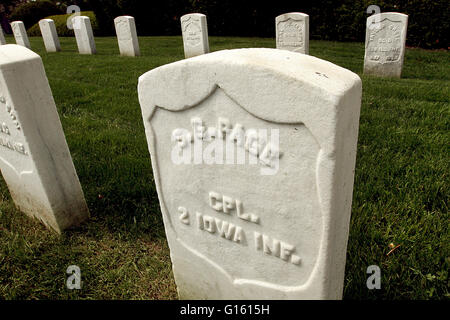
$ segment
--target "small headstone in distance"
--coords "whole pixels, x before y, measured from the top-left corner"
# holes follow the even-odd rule
[[[364,73],[367,74],[385,77],[395,77],[400,78],[402,72],[405,50],[405,46],[408,20],[408,16],[401,13],[389,12],[383,13],[375,14],[367,18],[364,66]]]
[[[135,19],[130,16],[119,16],[114,19],[115,28],[117,36],[120,54],[123,56],[139,56],[140,52],[135,23]]]
[[[309,54],[309,15],[297,12],[288,13],[277,16],[275,20],[276,28],[276,48],[286,50],[307,54]]]
[[[90,18],[86,16],[76,16],[72,19],[73,27],[74,31],[78,48],[80,54],[96,54],[96,47],[94,37],[90,20]]]
[[[21,21],[15,21],[11,23],[11,26],[15,40],[16,40],[16,44],[19,45],[26,47],[30,49],[31,48],[29,40],[27,35],[25,26],[23,22]]]
[[[208,37],[207,20],[205,14],[193,13],[191,14],[186,14],[180,18],[181,22],[182,34],[184,48],[185,58],[188,58],[204,54],[209,52],[209,44]]]
[[[56,52],[61,50],[60,44],[55,25],[54,21],[51,19],[43,19],[39,21],[39,25],[43,39],[45,47],[47,52]]]

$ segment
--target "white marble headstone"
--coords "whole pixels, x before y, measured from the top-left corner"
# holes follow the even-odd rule
[[[360,78],[350,71],[328,62],[311,56],[283,50],[261,48],[225,50],[180,61],[151,70],[139,78],[138,92],[151,160],[179,295],[183,299],[338,299],[342,296],[352,194],[362,88]]]
[[[15,40],[17,44],[28,48],[31,48],[29,40],[27,35],[25,26],[23,22],[21,21],[15,21],[11,23],[11,26]]]
[[[0,169],[15,204],[19,210],[42,221],[45,225],[59,232],[67,228],[78,224],[89,217],[89,213],[79,181],[72,160],[41,59],[37,54],[26,48],[16,45],[2,45],[0,49]]]
[[[135,23],[135,19],[130,16],[119,16],[114,19],[115,28],[117,36],[120,54],[123,56],[139,56],[140,52]]]
[[[275,20],[276,28],[276,48],[286,50],[307,54],[309,54],[309,15],[302,13],[294,12],[292,13],[288,13],[277,16]]]
[[[45,47],[47,52],[56,52],[61,50],[60,44],[55,25],[54,21],[51,19],[43,19],[39,21],[39,25],[43,39]]]
[[[75,36],[78,48],[80,54],[96,54],[96,47],[92,28],[90,18],[86,16],[76,16],[72,19]]]
[[[401,77],[404,58],[408,19],[408,15],[392,12],[375,14],[367,18],[366,36],[364,66],[364,73],[378,76],[391,77]]]
[[[207,23],[206,15],[197,13],[193,13],[191,14],[187,14],[181,17],[181,24],[185,58],[188,58],[204,54],[209,52],[209,45]]]
[[[3,31],[2,27],[0,25],[0,45],[2,45],[6,44],[6,42]]]

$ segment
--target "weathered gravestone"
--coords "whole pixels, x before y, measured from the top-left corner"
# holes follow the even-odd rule
[[[6,44],[6,42],[3,31],[2,27],[0,25],[0,45],[2,45]]]
[[[89,212],[84,197],[71,157],[41,59],[38,55],[26,48],[15,45],[5,45],[0,48],[0,169],[15,203],[19,210],[42,221],[46,225],[59,232],[66,228],[80,223],[89,216]]]
[[[339,299],[342,294],[351,205],[362,86],[357,75],[332,63],[310,56],[287,51],[261,48],[253,49],[225,50],[180,61],[154,69],[139,77],[138,92],[156,184],[172,259],[174,273],[180,299]]]
[[[309,15],[302,13],[295,12],[293,13],[288,13],[277,16],[275,20],[276,28],[276,48],[286,50],[307,54],[309,54]]]
[[[197,13],[193,13],[191,14],[187,14],[181,17],[181,24],[183,41],[185,57],[188,58],[204,54],[209,52],[209,44],[208,35],[206,15]]]
[[[15,40],[17,44],[28,48],[31,48],[24,24],[22,21],[15,21],[11,23],[11,26]]]
[[[119,16],[114,19],[115,28],[117,36],[120,54],[123,56],[139,56],[140,52],[135,23],[135,19],[130,16]]]
[[[72,19],[75,36],[78,48],[80,54],[96,54],[96,47],[93,34],[90,18],[86,16],[76,16]]]
[[[47,52],[56,52],[61,50],[60,44],[55,25],[54,21],[51,19],[43,19],[39,21],[39,25],[43,39],[45,47]]]
[[[370,16],[367,20],[364,67],[364,73],[380,76],[391,77],[401,77],[404,58],[406,37],[407,31],[408,16],[404,14],[391,12],[392,13],[381,13]]]

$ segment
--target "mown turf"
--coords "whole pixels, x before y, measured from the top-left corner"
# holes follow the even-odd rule
[[[12,299],[176,299],[177,295],[143,127],[136,89],[138,76],[160,65],[183,59],[182,37],[140,37],[141,58],[119,57],[116,38],[96,38],[98,54],[92,56],[78,55],[74,38],[61,38],[62,52],[49,54],[45,52],[41,38],[30,38],[33,50],[42,56],[64,130],[92,217],[87,224],[58,236],[15,209],[5,183],[1,179],[0,228],[0,298]],[[344,299],[448,299],[448,273],[450,261],[448,200],[449,192],[449,80],[450,55],[445,51],[407,50],[403,79],[386,79],[362,76],[364,49],[363,44],[311,41],[310,54],[358,72],[363,80],[363,98],[345,282]],[[211,51],[244,47],[274,47],[274,39],[210,37]],[[382,290],[368,290],[366,286],[366,268],[374,264],[380,266],[382,274]],[[81,269],[82,289],[70,291],[66,287],[66,267],[77,264]],[[389,254],[391,244],[398,248]]]

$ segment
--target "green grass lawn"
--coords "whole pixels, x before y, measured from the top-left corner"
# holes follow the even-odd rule
[[[9,299],[177,299],[177,294],[146,142],[137,92],[137,78],[148,70],[184,58],[181,37],[140,37],[141,58],[119,57],[116,38],[96,38],[98,54],[92,56],[78,55],[74,38],[60,38],[63,52],[47,54],[40,37],[30,38],[32,49],[42,57],[71,153],[92,216],[89,222],[60,236],[16,210],[5,184],[1,178],[0,227],[0,298]],[[450,248],[448,203],[449,191],[449,126],[450,56],[447,51],[406,50],[403,79],[387,79],[362,76],[364,46],[360,43],[347,43],[311,41],[310,54],[333,62],[359,74],[364,82],[351,224],[348,247],[344,299],[448,299],[448,273],[450,261]],[[245,47],[274,47],[275,39],[210,37],[211,51]],[[82,289],[70,291],[65,287],[66,269],[70,264],[81,267]],[[366,268],[374,264],[380,266],[382,274],[382,290],[368,290],[366,286]],[[391,243],[399,247],[388,255]],[[6,42],[15,43],[10,36]]]

